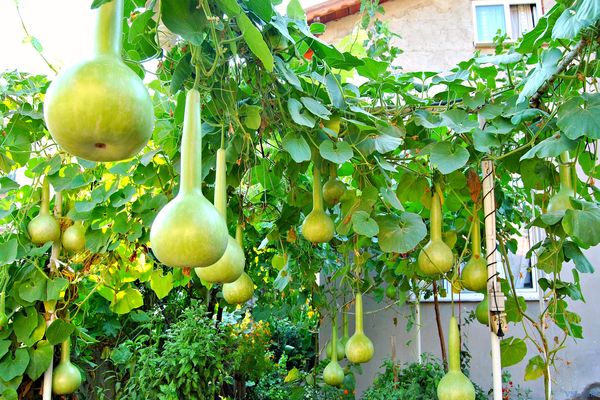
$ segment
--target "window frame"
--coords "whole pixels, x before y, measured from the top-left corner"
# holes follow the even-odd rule
[[[511,42],[518,40],[518,38],[514,38],[512,26],[512,21],[510,13],[510,5],[517,5],[532,4],[536,6],[537,16],[536,25],[542,13],[542,0],[472,0],[471,4],[472,12],[472,19],[474,35],[474,42],[476,46],[492,45],[494,43],[487,41],[481,41],[478,36],[476,7],[481,6],[497,6],[502,5],[504,8],[504,13],[506,33],[508,36],[508,41]]]

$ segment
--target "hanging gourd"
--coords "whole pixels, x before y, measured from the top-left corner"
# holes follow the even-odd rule
[[[53,370],[52,381],[52,389],[54,394],[61,395],[72,394],[80,387],[82,379],[80,371],[70,360],[70,347],[71,343],[70,338],[61,343],[61,360],[57,367]]]
[[[8,315],[6,314],[5,307],[5,292],[3,291],[1,292],[0,293],[0,331],[2,331],[8,324]]]
[[[186,99],[184,122],[181,149],[181,170],[179,191],[175,198],[162,208],[155,218],[150,231],[150,240],[152,249],[159,262],[171,267],[206,267],[215,263],[223,256],[227,247],[229,235],[224,219],[217,209],[206,199],[202,192],[201,153],[202,149],[200,111],[200,94],[195,88],[188,92]]]
[[[339,340],[336,340],[336,359],[339,360],[343,359],[345,356],[345,343],[342,343],[342,340],[338,339]],[[326,347],[326,353],[327,357],[331,359],[332,358],[333,340],[333,334],[331,340],[327,342]],[[334,323],[337,329],[337,319],[335,315],[331,323]],[[336,333],[336,337],[337,339],[337,331]]]
[[[324,369],[323,374],[323,379],[325,383],[331,386],[339,386],[343,383],[345,375],[343,369],[340,365],[338,361],[338,354],[336,351],[332,351],[330,356],[329,354],[330,361]],[[337,338],[337,311],[333,311],[335,312],[332,322],[332,326],[331,347],[336,349],[339,342]]]
[[[467,289],[473,291],[481,291],[485,289],[487,285],[487,264],[481,255],[481,239],[479,214],[477,209],[475,206],[473,217],[471,239],[472,254],[470,259],[462,270],[461,279],[462,286]]]
[[[92,58],[77,64],[61,72],[48,88],[44,102],[44,115],[47,127],[54,140],[69,153],[81,158],[94,161],[117,161],[133,157],[145,146],[152,134],[154,123],[154,113],[152,101],[147,90],[142,81],[121,59],[122,41],[123,8],[124,0],[113,0],[100,6],[97,19],[95,51]]]
[[[338,203],[345,192],[346,188],[345,184],[338,179],[337,178],[337,165],[332,163],[330,166],[330,173],[329,178],[323,187],[323,198],[325,202],[329,205],[334,205]]]
[[[328,242],[334,237],[334,225],[332,220],[328,214],[324,211],[323,202],[323,196],[321,186],[320,162],[315,161],[313,167],[313,209],[306,217],[301,227],[301,231],[304,238],[313,243],[323,243]]]
[[[82,221],[77,221],[72,225],[67,228],[63,233],[61,238],[62,246],[65,250],[72,252],[77,252],[81,251],[85,249],[86,242],[85,233],[85,228]]]
[[[353,363],[364,363],[370,361],[374,354],[374,347],[372,341],[365,335],[363,327],[363,311],[362,294],[357,291],[355,298],[355,332],[348,340],[345,347],[346,358]]]
[[[32,242],[39,245],[58,240],[60,237],[60,226],[57,220],[50,214],[49,205],[50,192],[47,178],[45,177],[43,180],[41,198],[40,210],[38,215],[30,221],[27,227],[28,233]]]
[[[569,199],[574,195],[569,155],[567,151],[561,154],[560,159],[561,163],[559,167],[560,183],[560,187],[558,192],[552,196],[548,203],[547,212],[563,211],[573,208]]]
[[[348,305],[343,308],[342,313],[343,337],[340,339],[340,343],[344,346],[344,357],[345,355],[345,346],[349,339],[349,325],[348,320],[347,307],[349,307],[349,305]]]
[[[489,310],[487,293],[485,294],[484,295],[484,299],[480,302],[478,304],[475,311],[476,318],[480,323],[484,325],[489,326]]]
[[[235,281],[231,283],[227,283],[223,285],[223,296],[227,303],[234,305],[235,304],[242,304],[246,302],[252,298],[254,293],[254,284],[252,280],[249,275],[244,271],[241,276]]]
[[[442,239],[442,215],[440,198],[437,192],[433,191],[431,202],[430,219],[430,240],[421,251],[418,257],[418,266],[421,272],[426,276],[433,277],[447,272],[453,267],[453,254],[451,249]]]
[[[438,384],[437,389],[438,400],[475,400],[475,392],[474,387],[470,380],[463,374],[460,368],[460,337],[457,320],[454,315],[450,318],[448,338],[448,371]]]
[[[244,271],[245,261],[245,255],[241,244],[234,238],[228,234],[228,241],[226,250],[222,257],[215,263],[209,266],[195,269],[196,275],[204,281],[211,283],[231,283],[237,280],[241,276]],[[223,220],[227,223],[227,196],[226,192],[227,188],[226,179],[226,154],[225,150],[222,146],[217,152],[216,179],[214,199],[214,204],[216,208],[222,216]],[[241,236],[242,227],[238,224],[236,235]]]

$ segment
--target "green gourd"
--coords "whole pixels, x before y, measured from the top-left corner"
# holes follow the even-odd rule
[[[231,283],[237,280],[241,276],[244,271],[245,261],[245,256],[241,244],[229,234],[228,239],[227,247],[222,257],[215,263],[209,266],[195,269],[196,275],[205,282],[216,283]],[[226,192],[227,188],[226,179],[226,156],[225,149],[221,148],[217,152],[216,179],[214,199],[215,206],[222,216],[226,224],[227,222],[227,196]],[[241,226],[238,225],[236,234],[241,238]]]
[[[331,386],[339,386],[343,383],[345,375],[343,369],[340,365],[338,361],[338,356],[337,352],[331,352],[330,361],[324,369],[323,374],[323,379],[325,383]],[[337,315],[335,315],[332,322],[332,332],[331,343],[332,347],[337,347],[338,343],[337,334]]]
[[[185,112],[181,150],[181,170],[179,191],[175,198],[162,208],[156,217],[151,227],[150,236],[151,247],[155,255],[160,262],[171,267],[206,267],[215,263],[223,256],[227,247],[229,236],[226,224],[221,214],[205,197],[202,192],[201,154],[202,148],[201,139],[200,94],[195,88],[188,92],[186,99]]]
[[[560,187],[558,192],[551,197],[547,209],[547,213],[558,211],[565,211],[573,208],[569,199],[574,195],[571,172],[570,161],[568,152],[563,152],[560,157],[561,163],[559,167],[560,181]]]
[[[418,266],[420,270],[424,275],[432,277],[448,272],[452,268],[453,262],[453,254],[451,249],[442,239],[442,219],[441,204],[439,195],[434,190],[431,201],[430,228],[430,241],[424,247],[419,254],[418,259]]]
[[[489,326],[489,312],[488,299],[487,294],[486,294],[481,302],[479,302],[476,308],[475,313],[477,319],[480,323],[484,325]]]
[[[8,324],[8,317],[5,310],[5,292],[3,291],[4,292],[0,292],[0,331],[2,331]]]
[[[145,146],[152,134],[154,126],[154,113],[152,101],[148,92],[142,81],[121,59],[122,40],[123,8],[124,0],[114,0],[101,6],[98,11],[95,52],[92,58],[77,64],[61,72],[48,88],[44,102],[44,116],[49,132],[57,143],[71,154],[91,161],[116,161],[133,157]]]
[[[44,178],[42,188],[40,210],[38,215],[30,221],[27,227],[28,233],[32,242],[38,245],[44,244],[48,242],[52,242],[60,239],[60,226],[57,220],[50,214],[49,205],[49,199],[50,195],[49,184],[47,178]]]
[[[80,371],[70,360],[70,347],[71,341],[68,339],[61,344],[61,360],[57,367],[53,370],[52,383],[53,394],[60,395],[72,394],[80,387],[82,379]]]
[[[63,248],[68,251],[73,252],[78,252],[84,250],[86,245],[85,231],[85,227],[83,225],[83,221],[78,221],[73,224],[66,229],[63,233],[61,239]]]
[[[339,340],[336,340],[336,354],[337,360],[342,360],[345,356],[345,344],[344,342],[343,344],[341,339],[337,339]],[[327,342],[326,347],[326,354],[328,358],[332,358],[333,339],[333,335],[331,340]],[[336,322],[336,328],[337,326],[337,322],[335,316],[334,319],[335,324]],[[336,333],[336,339],[337,337],[337,331]]]
[[[343,335],[341,339],[340,338],[340,342],[344,347],[344,357],[345,355],[345,346],[349,339],[349,326],[348,319],[347,308],[350,305],[346,305],[342,311],[342,315]]]
[[[252,298],[254,293],[254,285],[252,280],[249,275],[244,271],[241,276],[237,280],[232,283],[227,283],[223,285],[223,296],[227,303],[232,304],[242,304],[246,302]]]
[[[334,236],[334,223],[324,210],[323,205],[323,201],[321,185],[321,176],[319,166],[315,162],[313,169],[313,209],[306,217],[301,227],[301,231],[304,238],[313,243],[322,243],[329,242]]]
[[[330,168],[330,174],[329,178],[323,187],[323,198],[325,202],[329,205],[333,205],[338,203],[346,191],[346,187],[344,183],[337,179],[337,165],[331,163]]]
[[[486,262],[481,255],[481,244],[480,221],[477,209],[475,209],[471,236],[472,254],[470,259],[462,271],[461,278],[462,287],[472,291],[480,291],[486,289],[488,275]]]
[[[475,400],[475,390],[473,385],[469,379],[463,374],[460,368],[460,335],[457,321],[454,315],[450,318],[448,338],[448,371],[438,384],[437,389],[437,395],[439,400]]]
[[[364,334],[363,325],[363,311],[362,294],[357,291],[355,301],[355,333],[348,340],[345,347],[346,358],[353,363],[365,363],[371,360],[374,354],[374,347],[372,341]]]

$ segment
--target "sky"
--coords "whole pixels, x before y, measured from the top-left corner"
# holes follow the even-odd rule
[[[92,37],[94,24],[94,13],[90,10],[91,0],[0,0],[0,48],[2,52],[0,56],[0,71],[16,69],[22,71],[51,75],[55,75],[31,44],[31,37],[37,39],[42,47],[44,56],[58,69],[76,62],[88,55],[91,48]],[[321,3],[326,0],[301,0],[301,4],[305,7]],[[29,37],[25,32],[18,15],[16,6],[17,2],[25,26],[29,33]],[[289,0],[284,0],[282,5],[283,9]]]

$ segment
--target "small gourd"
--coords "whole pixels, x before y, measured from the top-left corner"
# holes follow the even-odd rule
[[[462,286],[467,289],[473,291],[480,291],[485,289],[487,285],[488,274],[486,261],[481,257],[481,239],[479,215],[477,209],[475,209],[472,230],[472,237],[471,241],[472,249],[472,254],[470,259],[462,270],[461,277]]]
[[[563,152],[560,157],[561,163],[559,167],[560,181],[560,187],[558,192],[551,197],[547,209],[547,213],[558,211],[565,211],[574,207],[571,204],[570,199],[574,194],[571,172],[570,161],[568,152]]]
[[[301,227],[301,231],[304,238],[313,243],[322,243],[329,242],[334,236],[334,223],[328,214],[324,211],[323,202],[323,198],[321,186],[321,176],[319,167],[316,162],[313,167],[313,209],[306,217]]]
[[[324,369],[323,374],[323,379],[325,383],[331,386],[339,386],[343,383],[345,375],[343,369],[340,365],[338,361],[338,355],[336,351],[332,351],[330,356],[330,361]],[[337,348],[338,343],[337,334],[337,315],[335,315],[332,322],[332,328],[331,347]]]
[[[223,296],[227,303],[234,305],[235,304],[242,304],[246,302],[252,298],[254,293],[254,284],[252,280],[249,275],[244,271],[241,276],[235,281],[231,283],[227,283],[223,285]]]
[[[334,205],[338,203],[346,191],[346,187],[344,183],[337,179],[337,165],[331,163],[330,168],[330,174],[329,178],[323,187],[323,198],[325,202],[329,205]]]
[[[179,191],[175,198],[161,209],[152,224],[150,232],[150,239],[152,250],[159,261],[167,266],[185,268],[206,267],[215,263],[223,256],[227,247],[229,236],[226,224],[221,214],[205,197],[202,192],[201,154],[202,148],[201,139],[200,94],[195,88],[188,92],[186,99],[185,112],[181,150],[181,171]]]
[[[40,210],[38,215],[30,221],[27,227],[28,233],[32,242],[38,245],[44,244],[48,242],[52,242],[60,239],[60,226],[57,220],[50,214],[49,205],[49,196],[50,198],[49,184],[47,178],[44,178],[42,188]]]
[[[423,274],[430,277],[434,277],[447,272],[451,269],[453,265],[454,257],[451,249],[442,239],[442,217],[440,197],[435,190],[432,195],[430,217],[430,240],[423,248],[419,254],[418,259],[418,267]]]
[[[374,354],[374,347],[372,341],[365,335],[363,327],[363,311],[362,294],[357,291],[355,299],[355,332],[348,340],[345,347],[346,358],[353,363],[365,363],[371,360]]]
[[[53,371],[52,380],[52,389],[54,394],[59,395],[65,395],[74,393],[81,385],[82,379],[80,371],[70,360],[70,347],[71,341],[68,339],[61,344],[61,358],[60,362]]]
[[[124,0],[113,0],[100,6],[97,19],[95,52],[93,57],[62,71],[50,85],[45,96],[44,105],[44,117],[49,131],[55,141],[68,152],[81,158],[93,161],[117,161],[133,157],[145,146],[152,134],[154,126],[154,113],[152,101],[148,92],[142,81],[121,59],[123,14]]]
[[[68,251],[73,252],[78,252],[84,250],[86,245],[85,231],[85,227],[83,225],[83,221],[78,221],[73,224],[66,229],[63,233],[61,239],[63,248]]]
[[[197,268],[195,270],[196,275],[205,282],[214,283],[231,283],[237,280],[241,276],[244,271],[245,261],[245,255],[241,243],[229,234],[228,239],[227,247],[222,257],[215,263],[209,266]],[[216,208],[222,216],[226,224],[227,222],[227,196],[226,192],[227,188],[226,179],[226,156],[225,149],[221,148],[217,151],[216,174],[216,180],[214,198],[214,204]],[[238,224],[236,235],[241,239],[241,233],[242,227]]]
[[[488,300],[487,293],[486,295],[485,293],[484,298],[481,302],[479,302],[476,308],[475,313],[477,319],[480,323],[484,325],[489,326],[489,311]]]
[[[437,395],[439,400],[475,400],[475,390],[472,383],[462,372],[460,368],[460,335],[457,321],[454,315],[450,318],[448,338],[448,371],[438,384],[437,389]]]

